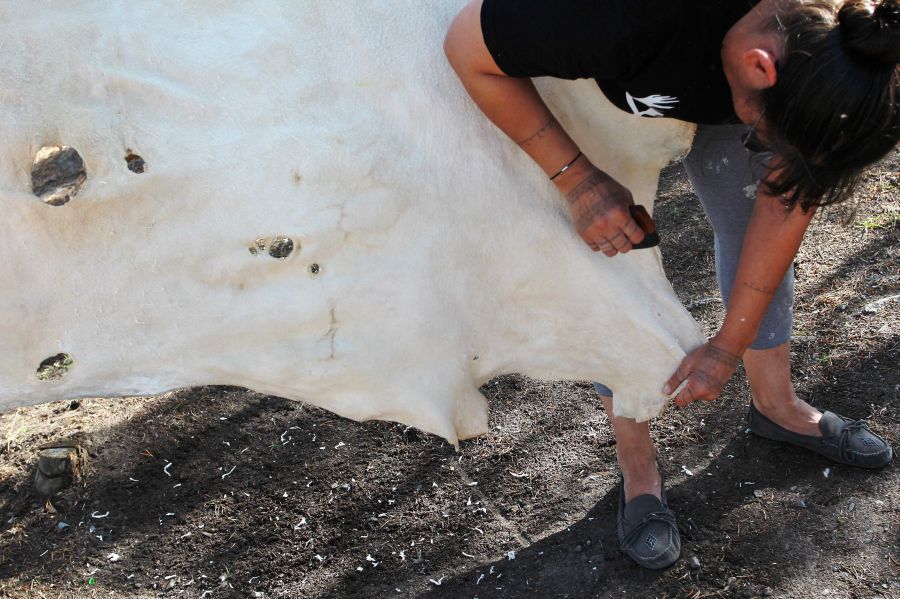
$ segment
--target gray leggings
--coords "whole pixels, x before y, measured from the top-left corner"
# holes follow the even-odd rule
[[[767,156],[763,154],[753,154],[743,147],[741,137],[748,130],[745,125],[702,126],[698,127],[692,150],[683,162],[689,178],[713,229],[716,271],[720,292],[727,307],[736,274],[746,229],[754,206],[755,194]],[[777,290],[761,323],[757,337],[750,347],[754,349],[769,349],[787,342],[791,334],[794,273],[792,265]],[[596,391],[603,395],[613,395],[603,384],[595,383]]]

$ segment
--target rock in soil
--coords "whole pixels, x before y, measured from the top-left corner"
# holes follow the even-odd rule
[[[38,467],[35,473],[34,483],[36,491],[40,494],[48,497],[69,486],[80,477],[83,468],[80,444],[77,440],[66,439],[45,446],[40,450]]]

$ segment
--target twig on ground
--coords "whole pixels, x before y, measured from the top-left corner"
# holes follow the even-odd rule
[[[707,305],[714,303],[722,303],[722,299],[717,297],[705,297],[691,302],[685,306],[687,310],[691,310],[695,308]]]

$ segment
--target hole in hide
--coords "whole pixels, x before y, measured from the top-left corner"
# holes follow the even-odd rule
[[[40,364],[36,373],[38,380],[45,381],[60,380],[66,375],[73,365],[74,361],[72,355],[65,353],[60,353],[43,360]]]
[[[317,275],[320,273],[320,268],[319,264],[315,263],[309,267],[310,274]]]
[[[128,153],[125,158],[127,164],[127,168],[132,172],[138,174],[144,173],[146,168],[146,163],[142,157],[128,150]]]
[[[274,238],[269,245],[268,252],[271,257],[278,259],[286,259],[294,250],[294,244],[293,240],[287,237],[279,236]]]
[[[33,193],[46,203],[53,206],[61,206],[69,202],[78,192],[86,179],[86,172],[84,162],[79,154],[74,148],[67,146],[45,146],[37,153],[34,159],[31,172],[32,186]]]
[[[251,255],[256,256],[265,251],[267,246],[268,240],[264,238],[257,238],[248,248]]]

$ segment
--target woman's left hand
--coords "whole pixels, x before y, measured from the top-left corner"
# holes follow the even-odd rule
[[[734,372],[740,362],[741,356],[720,345],[714,337],[685,357],[676,371],[666,384],[663,391],[666,395],[670,394],[687,379],[687,384],[678,394],[675,399],[676,406],[683,408],[697,400],[711,401],[716,399]]]

